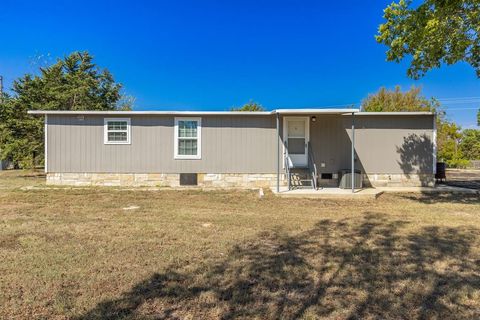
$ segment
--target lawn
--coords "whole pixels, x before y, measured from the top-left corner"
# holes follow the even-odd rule
[[[253,318],[258,319],[392,319],[439,319],[480,319],[480,202],[477,195],[386,194],[375,200],[311,200],[278,198],[268,193],[261,200],[254,191],[229,191],[169,190],[155,191],[102,188],[71,189],[67,188],[42,189],[43,177],[31,172],[0,172],[0,318],[11,319],[47,318],[52,319],[160,319],[164,318],[205,319]],[[38,186],[32,189],[25,189],[21,186]]]

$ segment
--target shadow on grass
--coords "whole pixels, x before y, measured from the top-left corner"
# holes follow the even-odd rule
[[[358,219],[337,221],[322,220],[311,230],[295,235],[289,235],[279,231],[260,234],[258,238],[234,247],[226,258],[216,263],[197,266],[189,266],[182,270],[169,270],[154,275],[138,284],[115,300],[104,301],[77,319],[156,318],[212,318],[231,319],[235,318],[286,319],[325,317],[346,319],[377,318],[480,318],[480,260],[471,250],[480,235],[479,230],[429,227],[414,233],[408,231],[408,223],[401,221],[390,221],[380,214],[370,213]]]
[[[418,194],[417,193],[413,193],[399,194],[398,196],[405,199],[423,202],[421,203],[432,204],[441,202],[450,203],[475,204],[480,204],[480,195],[473,193],[470,194],[466,193],[456,193],[452,192],[436,193],[423,192]]]

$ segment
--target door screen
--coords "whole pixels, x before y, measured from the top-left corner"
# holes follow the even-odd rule
[[[305,154],[305,120],[288,120],[288,150],[289,154]]]

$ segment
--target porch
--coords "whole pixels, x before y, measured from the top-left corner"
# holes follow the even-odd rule
[[[362,188],[363,173],[357,162],[355,151],[355,114],[359,109],[349,109],[287,110],[277,110],[276,117],[276,122],[278,138],[277,155],[278,159],[277,168],[277,185],[274,191],[278,194],[283,194],[288,190],[290,195],[302,194],[329,195],[336,195],[355,194],[368,195],[370,191],[359,193]]]
[[[275,188],[271,188],[272,193],[276,195],[281,197],[292,198],[301,198],[324,199],[350,199],[373,200],[379,197],[384,191],[378,189],[372,188],[355,189],[353,193],[351,189],[345,189],[333,187],[319,187],[318,189],[308,188],[292,188],[289,190],[288,186],[280,186],[280,190],[278,192]]]

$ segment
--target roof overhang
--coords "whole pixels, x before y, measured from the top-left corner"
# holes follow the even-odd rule
[[[422,115],[432,115],[435,113],[431,112],[413,112],[415,111],[409,112],[410,111],[406,112],[362,112],[356,113],[356,115],[363,116],[403,116]]]
[[[323,109],[319,108],[315,109],[311,108],[312,109],[281,109],[275,110],[272,112],[277,113],[282,115],[297,114],[336,114],[338,115],[347,114],[357,113],[361,110],[357,109],[348,109],[344,108],[336,109]]]
[[[49,110],[32,110],[28,111],[28,114],[39,115],[244,115],[242,116],[249,115],[254,116],[278,114],[286,115],[291,114],[343,114],[347,113],[350,114],[359,112],[359,109],[315,109],[280,109],[269,111],[87,111],[89,110],[81,111],[71,111]]]
[[[274,112],[267,111],[263,112],[241,111],[70,111],[48,110],[32,110],[27,112],[28,114],[39,115],[116,115],[120,116],[129,115],[258,115],[270,115]]]
[[[312,108],[310,109],[280,109],[269,111],[185,111],[86,111],[70,111],[48,110],[32,110],[28,111],[28,114],[37,115],[105,115],[116,116],[139,115],[172,115],[176,116],[211,115],[230,115],[253,116],[263,116],[276,114],[285,115],[308,115],[319,114],[342,115],[350,115],[353,113],[357,116],[401,116],[424,115],[434,115],[434,112],[363,112],[358,109],[346,109],[348,108],[330,109]]]

